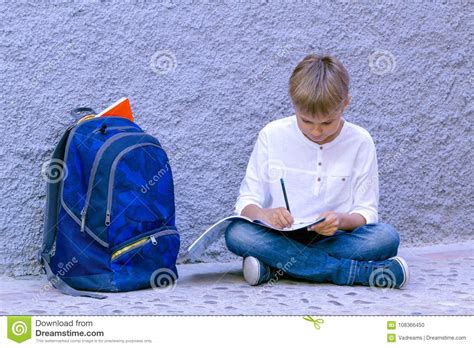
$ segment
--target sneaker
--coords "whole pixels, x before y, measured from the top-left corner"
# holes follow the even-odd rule
[[[361,267],[359,270],[359,282],[363,285],[368,285],[372,287],[393,288],[401,289],[409,282],[409,269],[407,263],[403,258],[397,256],[383,261],[379,261],[361,262]]]
[[[252,256],[248,256],[243,259],[243,275],[248,284],[254,286],[270,280],[272,276],[272,272],[270,267],[262,262],[256,258]]]

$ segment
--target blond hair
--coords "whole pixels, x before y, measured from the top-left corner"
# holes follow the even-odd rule
[[[329,55],[320,56],[312,54],[307,56],[297,65],[292,74],[289,81],[289,93],[295,107],[299,111],[315,116],[321,115],[325,116],[343,109],[343,102],[348,98],[349,90],[349,74],[340,61],[334,57]]]

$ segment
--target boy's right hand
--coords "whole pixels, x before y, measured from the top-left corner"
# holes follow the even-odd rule
[[[279,229],[283,229],[284,228],[289,227],[293,224],[294,220],[290,213],[287,209],[283,207],[267,209],[260,209],[259,215],[260,215],[259,219],[263,220],[265,222]]]

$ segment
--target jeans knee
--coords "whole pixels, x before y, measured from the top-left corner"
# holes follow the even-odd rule
[[[232,252],[237,253],[239,249],[242,249],[242,246],[247,243],[248,237],[248,224],[243,221],[234,221],[228,226],[225,232],[225,240],[227,248]]]
[[[392,225],[384,223],[380,223],[376,225],[380,230],[379,235],[378,237],[384,240],[385,243],[389,246],[393,247],[394,249],[398,249],[400,242],[400,237],[398,232]]]

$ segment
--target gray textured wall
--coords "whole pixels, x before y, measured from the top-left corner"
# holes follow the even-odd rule
[[[469,2],[429,1],[404,4],[393,1],[357,1],[334,4],[307,1],[238,3],[210,1],[176,3],[169,1],[100,1],[20,1],[2,1],[0,7],[1,39],[1,134],[1,230],[0,273],[21,275],[39,272],[34,256],[40,244],[45,196],[41,168],[69,120],[67,112],[76,106],[88,105],[100,110],[122,96],[130,96],[138,123],[167,146],[174,163],[178,227],[185,247],[210,224],[231,213],[248,158],[259,129],[272,120],[291,115],[293,111],[287,93],[287,80],[295,64],[310,52],[328,52],[339,56],[351,74],[353,101],[345,116],[347,120],[363,126],[371,132],[377,147],[381,174],[381,219],[395,225],[401,233],[403,245],[457,241],[473,238],[472,118],[473,114],[472,29],[468,24],[473,7]],[[221,241],[202,260],[225,260],[233,258]]]

